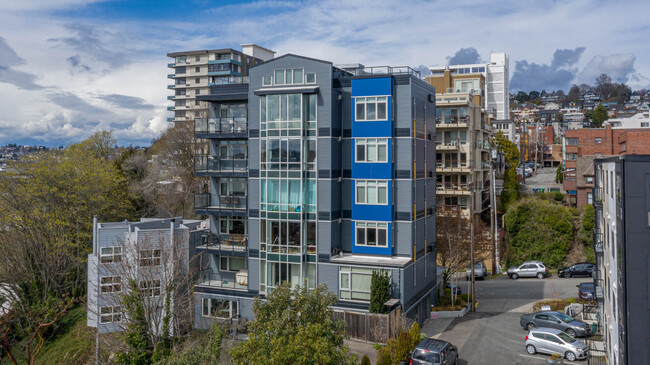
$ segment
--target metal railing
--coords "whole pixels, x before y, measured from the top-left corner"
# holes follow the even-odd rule
[[[203,172],[207,173],[212,172],[246,172],[247,170],[248,159],[244,158],[223,157],[207,155],[195,156],[195,165],[194,163],[195,172]]]
[[[597,279],[599,280],[594,280],[595,288],[594,286],[595,292],[595,297],[597,301],[603,301],[604,299],[603,280],[601,279]]]
[[[228,276],[221,275],[220,273],[212,271],[211,269],[207,269],[200,271],[198,276],[197,285],[222,288],[238,289],[247,290],[247,285],[242,285],[237,282],[236,278],[232,278]]]
[[[594,204],[597,204],[602,205],[603,199],[602,188],[600,187],[594,187],[593,190],[593,198]]]
[[[594,230],[593,239],[594,249],[595,253],[600,253],[601,255],[604,251],[603,238],[603,233],[598,230]]]
[[[445,190],[464,191],[469,191],[469,184],[465,183],[438,183],[436,186],[438,191],[439,190]]]
[[[248,238],[246,234],[217,234],[207,231],[204,233],[199,235],[195,235],[194,244],[194,248],[216,249],[221,251],[234,252],[245,252],[247,248]]]
[[[206,134],[242,133],[248,133],[248,125],[246,117],[229,117],[227,118],[196,118],[194,124],[195,133]]]
[[[220,196],[211,194],[195,194],[194,199],[194,205],[195,209],[236,209],[245,210],[247,207],[247,196]]]
[[[469,116],[449,116],[448,118],[442,117],[436,117],[436,124],[440,126],[440,127],[449,126],[461,126],[466,127],[469,123]]]
[[[421,78],[421,73],[407,66],[398,66],[394,67],[388,66],[371,66],[361,68],[349,69],[345,70],[350,72],[355,76],[383,74],[398,75],[404,74],[408,75],[412,75],[418,78]]]
[[[459,146],[460,142],[461,141],[457,138],[455,139],[448,140],[442,141],[437,141],[436,143],[436,147],[438,148],[442,147],[451,148],[455,148]]]
[[[458,160],[447,160],[449,161],[440,162],[436,162],[436,167],[437,169],[450,168],[460,168],[462,169],[471,168],[471,164],[467,162],[462,162],[458,163]]]
[[[230,76],[228,77],[215,77],[211,80],[209,82],[209,86],[221,85],[242,84],[248,84],[249,82],[249,77],[247,76]]]

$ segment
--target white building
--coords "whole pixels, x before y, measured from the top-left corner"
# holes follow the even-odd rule
[[[627,129],[650,128],[650,113],[647,111],[638,113],[631,117],[627,118],[613,118],[605,121],[604,125],[611,125],[613,129]]]
[[[436,75],[443,74],[445,69],[449,69],[452,74],[457,74],[482,73],[486,81],[484,88],[485,109],[489,112],[496,110],[494,117],[498,120],[510,120],[509,103],[509,57],[507,53],[492,53],[490,59],[490,63],[483,64],[454,65],[430,67],[431,74]]]

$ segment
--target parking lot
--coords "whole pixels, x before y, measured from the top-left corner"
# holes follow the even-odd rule
[[[535,302],[542,299],[577,297],[577,285],[581,282],[592,280],[589,278],[560,279],[556,275],[545,279],[525,279],[513,280],[503,276],[484,281],[476,281],[477,311],[449,321],[445,329],[439,328],[440,333],[432,337],[448,341],[458,347],[460,356],[459,364],[545,364],[546,355],[528,355],[523,347],[526,332],[519,324],[520,314],[529,312]],[[461,281],[460,286],[465,293],[467,289],[466,281]],[[434,321],[446,321],[443,319]]]

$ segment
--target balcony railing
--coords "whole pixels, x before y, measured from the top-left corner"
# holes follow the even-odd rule
[[[446,149],[450,150],[453,149],[457,149],[460,143],[460,139],[450,139],[452,140],[438,141],[436,143],[436,149]]]
[[[366,67],[346,70],[352,73],[356,76],[370,75],[383,74],[388,74],[392,75],[401,74],[412,75],[418,78],[422,78],[420,72],[413,69],[407,66],[399,66],[395,67],[387,66],[374,66],[370,67]]]
[[[236,252],[246,252],[248,240],[247,234],[215,234],[207,230],[204,234],[195,235],[194,247],[201,249],[211,249],[235,253]]]
[[[603,233],[598,230],[594,230],[593,239],[594,249],[597,254],[602,254],[604,250],[603,239]]]
[[[601,279],[597,279],[599,280],[594,280],[595,288],[595,296],[597,301],[603,301],[604,299],[603,280]]]
[[[194,165],[196,173],[210,173],[212,172],[217,173],[222,172],[227,173],[242,172],[246,173],[247,169],[248,160],[244,158],[225,157],[208,155],[195,156],[195,163]]]
[[[438,183],[436,186],[438,191],[444,191],[448,190],[457,191],[469,191],[469,184],[465,183]]]
[[[467,127],[469,122],[469,116],[449,116],[447,117],[436,117],[436,123],[438,127]]]
[[[195,134],[216,134],[218,135],[228,133],[247,133],[248,130],[247,117],[232,117],[228,118],[199,118],[195,119]]]
[[[236,289],[243,290],[247,290],[247,271],[243,270],[236,273],[233,278],[231,275],[225,276],[217,272],[213,272],[210,268],[205,270],[200,271],[198,276],[197,285],[210,287]]]
[[[487,161],[482,161],[481,163],[481,167],[484,168],[488,168],[488,170],[491,166],[491,162]]]
[[[438,162],[436,164],[436,168],[439,169],[466,169],[471,168],[471,167],[470,163],[466,162],[460,162],[460,163],[456,160],[446,160],[448,161]]]
[[[593,190],[593,199],[594,205],[602,205],[603,201],[602,187],[594,187]]]
[[[209,86],[221,85],[242,84],[248,84],[249,82],[249,77],[247,76],[231,76],[227,77],[216,77],[209,81]]]
[[[245,210],[247,207],[247,196],[220,196],[211,194],[195,194],[194,199],[194,205],[195,209],[234,209]]]

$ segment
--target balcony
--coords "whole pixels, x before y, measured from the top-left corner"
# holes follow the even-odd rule
[[[231,138],[246,138],[248,135],[248,126],[246,117],[232,117],[228,118],[199,118],[195,119],[194,129],[195,135],[199,138],[230,137]]]
[[[469,184],[465,183],[438,183],[436,186],[437,193],[447,195],[470,195],[471,193],[469,188]]]
[[[216,77],[211,80],[208,84],[208,86],[228,85],[239,84],[248,84],[249,82],[249,77],[247,76],[229,76],[227,77]]]
[[[170,89],[174,89],[175,85],[167,85],[167,88]]]
[[[167,95],[167,100],[174,100],[175,96],[176,95],[169,95],[168,97]]]
[[[215,234],[207,230],[204,234],[193,236],[195,237],[194,248],[211,251],[218,251],[219,255],[224,254],[238,256],[246,256],[248,239],[247,234]]]
[[[603,280],[601,279],[597,279],[599,280],[594,280],[595,288],[595,296],[597,301],[603,302],[604,301],[604,297]]]
[[[224,275],[218,272],[214,272],[210,269],[199,271],[198,279],[196,285],[199,286],[213,288],[220,288],[240,290],[247,290],[248,279],[247,270],[241,270],[233,275]]]
[[[168,63],[167,67],[169,68],[173,68],[175,67],[175,63]]]
[[[395,67],[387,66],[373,66],[371,67],[364,67],[351,69],[347,69],[347,71],[352,72],[354,76],[377,75],[411,75],[417,77],[419,80],[421,77],[421,73],[407,66],[399,66]]]
[[[481,163],[481,167],[484,169],[489,169],[491,166],[491,162],[489,161],[482,161]]]
[[[167,122],[174,122],[175,118],[173,117],[168,117],[167,120]]]
[[[173,79],[175,76],[175,74],[168,74],[167,77],[171,79]]]
[[[468,162],[461,161],[460,163],[456,160],[447,160],[449,161],[437,162],[436,165],[436,172],[470,172],[472,165]]]
[[[602,187],[594,187],[593,190],[593,199],[594,207],[602,207],[603,201]]]
[[[602,255],[604,251],[603,238],[603,233],[598,230],[594,230],[593,238],[594,250],[596,254],[598,254]]]
[[[200,214],[211,214],[223,216],[245,216],[247,208],[247,196],[220,196],[207,193],[205,194],[195,194],[194,199],[194,207],[196,212]]]
[[[226,157],[207,155],[195,156],[194,167],[195,173],[200,176],[240,177],[246,177],[248,170],[247,164],[249,159],[241,157],[234,157],[226,156]]]
[[[459,146],[460,142],[459,139],[450,139],[452,140],[448,140],[437,142],[436,145],[436,150],[457,150]]]
[[[462,117],[454,116],[450,116],[446,117],[436,117],[436,128],[467,128],[469,124],[469,116],[460,116]]]
[[[175,106],[168,106],[167,109],[169,111],[173,111],[175,110]]]

